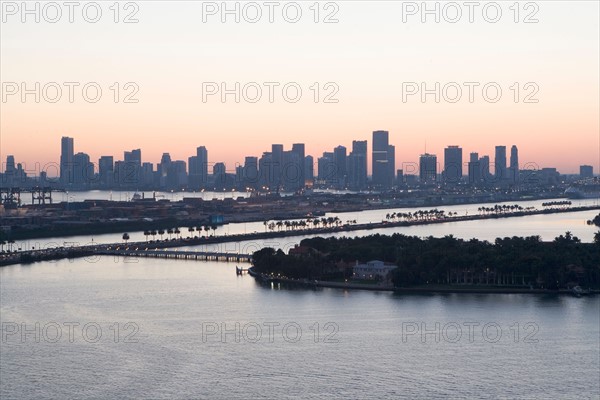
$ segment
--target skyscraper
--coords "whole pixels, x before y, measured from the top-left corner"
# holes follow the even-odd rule
[[[306,181],[305,155],[305,143],[296,143],[292,145],[292,152],[295,156],[293,161],[298,164],[293,164],[293,168],[298,170],[298,177],[296,182],[293,182],[293,188],[297,190],[305,187]]]
[[[352,146],[352,150],[348,158],[348,167],[347,171],[348,179],[348,183],[351,189],[358,190],[366,189],[367,179],[367,141],[353,141]]]
[[[581,165],[580,168],[580,178],[583,179],[591,178],[594,176],[593,167],[594,166],[588,165]]]
[[[495,174],[496,182],[499,183],[502,181],[507,179],[507,163],[506,150],[506,146],[495,146]]]
[[[387,162],[387,167],[386,182],[385,187],[390,188],[394,185],[395,175],[396,171],[395,166],[395,145],[388,145]]]
[[[480,167],[481,173],[481,179],[484,184],[489,184],[494,180],[491,178],[490,167],[490,160],[489,156],[485,155],[487,156],[482,156],[479,160]]]
[[[73,178],[72,183],[75,187],[79,189],[88,188],[94,179],[94,169],[93,165],[90,161],[89,155],[85,153],[80,152],[73,155]]]
[[[518,183],[519,181],[519,168],[518,149],[516,145],[511,146],[510,165],[510,172],[509,177],[512,183]]]
[[[389,142],[389,131],[374,131],[373,134],[372,161],[372,181],[374,186],[385,188],[391,184],[393,177],[393,172],[390,178],[390,171],[393,171],[394,167],[389,166],[390,158],[389,154],[390,149]]]
[[[437,180],[437,156],[432,154],[425,153],[420,156],[420,182],[423,184],[434,184]]]
[[[259,180],[258,159],[257,157],[247,156],[244,163],[243,172],[242,182],[244,186],[252,188],[257,188],[259,185]]]
[[[74,146],[74,142],[73,138],[67,137],[62,137],[61,142],[60,170],[60,180],[62,185],[65,186],[73,183],[73,166]]]
[[[141,167],[142,163],[141,158],[141,149],[136,149],[131,151],[124,151],[124,166],[125,170],[123,176],[122,175],[123,180],[122,182],[128,187],[133,189],[137,189],[140,184],[141,180]]]
[[[305,163],[304,161],[305,169],[305,179],[308,183],[312,185],[312,183],[314,180],[314,160],[313,156],[309,155],[305,156]]]
[[[196,155],[188,158],[189,184],[192,189],[200,189],[206,187],[208,174],[208,163],[207,150],[205,146],[201,146],[196,148]]]
[[[282,170],[284,154],[283,145],[279,144],[272,144],[271,159],[272,178],[273,180],[270,185],[273,189],[278,190],[281,185]]]
[[[114,164],[113,156],[101,156],[98,163],[99,167],[99,181],[101,186],[107,188],[112,187],[113,184]]]
[[[444,149],[444,182],[451,184],[458,184],[462,179],[462,164],[463,160],[462,153],[462,148],[458,146],[450,146]]]
[[[334,156],[335,172],[335,180],[334,184],[339,188],[343,188],[346,186],[347,168],[347,151],[346,147],[342,146],[337,146],[333,152]]]
[[[479,156],[477,152],[470,153],[470,157],[468,165],[468,178],[469,184],[475,185],[481,183],[482,179],[482,175],[481,164],[479,158]]]
[[[334,152],[324,152],[322,156],[318,159],[317,163],[318,173],[318,179],[321,184],[329,185],[336,182],[336,172],[334,156]]]

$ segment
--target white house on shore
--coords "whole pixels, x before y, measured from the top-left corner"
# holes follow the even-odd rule
[[[380,279],[385,280],[388,278],[388,274],[398,266],[389,263],[385,263],[382,261],[374,260],[368,262],[365,264],[359,264],[358,260],[353,268],[353,277],[356,279]]]

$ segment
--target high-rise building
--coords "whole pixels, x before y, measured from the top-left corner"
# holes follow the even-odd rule
[[[580,178],[583,179],[591,178],[594,176],[593,167],[594,166],[588,165],[581,165],[580,168]]]
[[[448,146],[444,151],[444,182],[450,184],[458,184],[462,179],[463,174],[462,171],[462,167],[463,157],[462,148],[458,146]]]
[[[492,183],[493,181],[490,171],[490,160],[489,156],[485,155],[487,156],[482,156],[479,160],[480,167],[481,173],[481,180],[485,185]]]
[[[69,185],[73,183],[73,167],[74,145],[74,139],[70,137],[62,137],[61,142],[60,170],[60,181],[63,186]]]
[[[392,183],[394,167],[390,165],[390,158],[389,131],[374,131],[373,134],[372,161],[372,181],[374,186],[385,188],[389,187]]]
[[[293,160],[293,168],[297,170],[297,178],[296,182],[292,185],[294,189],[298,190],[304,188],[306,181],[305,153],[305,143],[297,143],[292,145],[292,150],[291,150],[294,155]]]
[[[496,182],[499,183],[507,179],[508,178],[507,173],[507,165],[506,146],[495,146],[495,174]]]
[[[188,158],[188,164],[189,176],[188,185],[193,189],[198,189],[205,188],[207,183],[208,175],[208,161],[207,150],[205,146],[201,146],[196,148],[196,155]]]
[[[324,152],[322,156],[318,160],[318,177],[319,183],[326,185],[330,185],[336,182],[336,173],[334,153],[332,152]]]
[[[396,171],[395,166],[396,166],[395,159],[395,146],[393,145],[388,145],[387,164],[387,179],[386,186],[387,188],[391,188],[394,184],[394,180]]]
[[[99,175],[99,182],[101,186],[105,188],[109,188],[113,186],[114,163],[113,156],[101,156],[98,163],[99,169],[98,173]]]
[[[213,169],[213,175],[214,185],[215,189],[223,189],[227,187],[226,165],[221,162],[214,164]]]
[[[151,189],[154,185],[155,181],[155,174],[153,166],[153,164],[149,162],[144,162],[143,164],[142,162],[141,173],[141,186],[145,188]]]
[[[141,167],[142,163],[141,158],[141,150],[139,149],[129,151],[124,151],[124,166],[125,170],[122,178],[124,178],[123,182],[126,186],[136,190],[140,184],[141,180]]]
[[[334,156],[335,172],[335,178],[334,184],[339,188],[343,188],[346,186],[347,170],[347,151],[346,147],[342,146],[337,146],[333,152]]]
[[[425,153],[420,156],[420,161],[419,165],[420,171],[420,182],[423,184],[434,184],[437,180],[437,156],[432,154]]]
[[[309,155],[305,156],[305,163],[304,161],[305,169],[305,180],[308,184],[312,185],[312,184],[314,180],[314,160],[313,156]]]
[[[6,165],[4,170],[5,174],[9,174],[10,175],[14,174],[14,173],[16,169],[15,160],[13,155],[8,155],[7,158]]]
[[[511,148],[510,162],[509,175],[509,179],[510,179],[512,183],[518,183],[520,178],[519,173],[519,166],[518,149],[516,145],[513,145]]]
[[[168,184],[168,176],[172,161],[169,153],[163,153],[160,164],[158,165],[157,169],[159,185],[162,189],[167,188]]]
[[[353,141],[352,146],[352,150],[348,158],[348,169],[347,167],[348,183],[350,188],[356,190],[361,190],[366,188],[367,182],[367,141]]]
[[[274,189],[272,186],[274,179],[272,175],[273,174],[272,167],[272,152],[264,152],[259,161],[259,186],[265,189],[267,188]]]
[[[403,186],[404,186],[405,182],[404,181],[404,173],[403,169],[398,169],[396,173],[396,185],[400,187]]]
[[[271,162],[272,178],[273,180],[269,186],[277,190],[281,185],[282,171],[284,159],[284,152],[282,144],[272,144],[271,158]]]
[[[88,188],[94,180],[94,169],[93,165],[90,161],[89,155],[85,153],[80,152],[73,155],[73,178],[72,183],[74,187],[79,188]]]
[[[244,164],[242,174],[242,182],[243,186],[250,188],[258,188],[260,184],[259,175],[258,162],[258,158],[251,156],[246,156]]]
[[[469,184],[474,185],[481,183],[482,179],[482,175],[481,164],[479,158],[478,152],[471,152],[468,165],[468,178]]]

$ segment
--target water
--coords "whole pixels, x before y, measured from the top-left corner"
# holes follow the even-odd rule
[[[391,293],[327,289],[311,290],[261,286],[250,276],[235,277],[235,264],[151,259],[126,260],[103,257],[94,261],[79,259],[0,268],[0,313],[3,331],[0,362],[0,398],[245,398],[515,398],[597,398],[600,391],[600,297],[585,297],[521,295],[395,295]],[[23,327],[35,331],[36,322],[40,324],[38,335],[8,334]],[[74,328],[70,338],[68,324]]]
[[[170,191],[166,192],[158,191],[124,191],[90,190],[88,191],[77,191],[55,192],[52,194],[54,203],[80,202],[86,200],[131,201],[134,194],[137,193],[147,198],[151,198],[155,195],[157,200],[161,200],[180,201],[184,198],[201,198],[204,200],[210,200],[215,199],[222,200],[228,198],[232,198],[237,199],[239,196],[245,198],[250,196],[250,192],[228,191],[222,191],[218,192],[212,191]],[[26,193],[21,195],[21,201],[23,205],[32,204],[31,196]]]
[[[592,242],[596,227],[586,225],[586,221],[598,216],[598,211],[587,211],[546,215],[541,215],[513,218],[462,222],[404,227],[388,228],[366,231],[356,231],[339,233],[329,236],[360,236],[373,233],[390,234],[395,232],[410,235],[439,237],[450,234],[465,239],[477,238],[492,241],[497,237],[541,235],[542,240],[550,241],[569,230],[584,242]],[[12,248],[18,249],[43,248],[95,243],[122,243],[122,233],[97,235],[84,235],[56,238],[50,238],[16,241]],[[387,214],[395,212],[416,212],[416,207],[390,210],[371,210],[343,213],[327,213],[326,217],[339,217],[341,221],[354,220],[358,223],[381,222]],[[220,226],[214,233],[218,236],[266,231],[263,222],[248,222],[246,223],[233,223]],[[490,207],[494,204],[473,204],[456,206],[442,206],[437,208],[449,212],[457,212],[461,215],[478,213],[477,209],[482,206]],[[306,236],[275,239],[268,242],[283,248],[293,246]],[[549,200],[538,200],[517,203],[524,207],[535,207],[542,210],[542,203]],[[146,236],[139,232],[129,232],[130,241],[146,241]],[[572,206],[593,205],[598,204],[596,200],[575,200]],[[190,234],[187,227],[183,226],[179,228],[183,237],[188,237]],[[231,248],[231,244],[222,244],[228,248]],[[170,238],[167,233],[162,238]],[[198,231],[192,233],[198,236]],[[209,235],[214,234],[211,229]],[[158,235],[154,239],[161,239]],[[203,230],[202,235],[207,235]]]

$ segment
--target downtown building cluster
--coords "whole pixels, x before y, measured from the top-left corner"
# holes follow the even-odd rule
[[[403,162],[402,168],[396,169],[396,148],[391,144],[388,131],[378,130],[373,132],[370,158],[372,175],[368,175],[369,150],[367,140],[353,140],[350,153],[342,144],[324,153],[316,160],[305,152],[305,143],[295,143],[287,151],[282,144],[275,144],[260,156],[246,156],[243,163],[229,169],[224,162],[210,162],[206,146],[196,147],[196,152],[186,160],[173,160],[168,152],[163,154],[158,164],[143,161],[141,148],[125,151],[120,161],[109,155],[101,156],[95,164],[85,152],[75,152],[75,140],[70,137],[62,137],[58,177],[50,179],[43,170],[35,181],[44,186],[48,184],[69,190],[103,189],[108,190],[228,190],[271,192],[300,192],[308,188],[363,190],[390,190],[398,188],[450,186],[489,187],[500,187],[527,184],[554,185],[560,180],[560,175],[556,168],[539,168],[535,165],[528,165],[524,171],[519,161],[519,152],[517,146],[513,145],[508,156],[506,146],[496,146],[493,160],[487,155],[471,152],[467,162],[463,156],[463,149],[455,144],[444,149],[443,164],[439,163],[437,155],[426,153],[420,155],[418,162]],[[27,173],[21,164],[16,164],[13,156],[9,155],[1,177],[3,187],[25,186],[28,181]],[[593,166],[581,165],[579,178],[584,179],[594,177]]]

